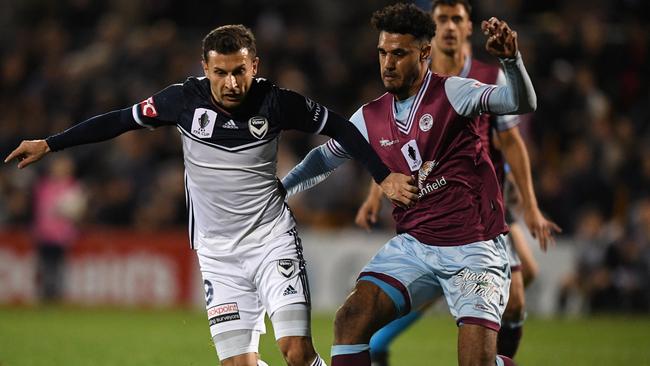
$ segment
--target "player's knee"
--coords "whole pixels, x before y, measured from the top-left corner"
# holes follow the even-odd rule
[[[311,338],[307,337],[285,337],[278,341],[279,347],[288,366],[308,366],[313,360],[317,356],[312,344]]]

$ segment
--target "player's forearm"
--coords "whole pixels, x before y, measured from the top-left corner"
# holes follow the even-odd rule
[[[507,85],[495,88],[488,96],[488,107],[489,113],[496,114],[522,114],[534,111],[537,107],[537,103],[536,94],[532,83],[523,63],[520,53],[517,53],[517,57],[510,59],[500,59],[505,75]]]
[[[499,136],[502,147],[502,151],[506,161],[510,166],[517,187],[521,195],[522,201],[524,208],[537,208],[537,203],[533,185],[529,157],[524,143],[521,137],[517,131],[507,131],[499,133]]]
[[[348,159],[345,159],[336,157],[328,153],[326,145],[324,144],[309,152],[306,157],[289,172],[282,180],[282,184],[287,192],[287,197],[292,196],[302,191],[309,189],[325,180],[338,166]]]
[[[110,139],[128,131],[141,128],[133,119],[131,112],[131,107],[126,109],[113,111],[108,113],[93,117],[70,128],[60,133],[50,136],[45,140],[52,151],[57,151],[74,146],[102,141]]]
[[[348,121],[334,113],[330,113],[327,123],[322,133],[335,139],[345,150],[349,154],[358,161],[369,171],[375,182],[380,183],[390,174],[390,170],[386,166],[381,160],[360,132]]]
[[[380,186],[373,180],[371,180],[370,183],[370,187],[366,200],[380,200],[382,197],[383,193]]]

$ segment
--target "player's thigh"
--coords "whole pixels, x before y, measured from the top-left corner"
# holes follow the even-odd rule
[[[466,324],[475,324],[495,330],[499,329],[502,316],[508,300],[511,275],[503,235],[491,240],[483,241],[455,247],[440,247],[439,265],[441,269],[437,274],[445,295],[450,311],[459,325]]]
[[[408,234],[402,234],[393,238],[382,247],[363,269],[358,278],[358,284],[366,281],[372,283],[383,291],[394,303],[397,317],[408,314],[412,309],[416,310],[430,303],[442,295],[442,289],[428,262],[431,261],[431,247],[424,245]]]
[[[201,270],[204,283],[208,321],[212,337],[228,331],[245,329],[265,333],[264,316],[264,310],[255,285],[235,258],[223,257],[219,258],[202,253],[198,253]]]
[[[265,244],[265,251],[255,276],[255,284],[258,289],[260,298],[267,312],[272,316],[279,309],[287,305],[303,303],[310,306],[310,292],[306,266],[303,254],[302,243],[295,230],[291,231],[272,240]]]

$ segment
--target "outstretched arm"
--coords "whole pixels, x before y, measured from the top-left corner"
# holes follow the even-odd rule
[[[22,141],[20,145],[5,158],[4,163],[17,159],[19,162],[17,167],[21,169],[33,163],[38,161],[50,152],[61,150],[68,147],[102,141],[110,139],[130,130],[143,128],[135,122],[132,116],[131,108],[126,109],[113,111],[108,113],[91,118],[72,127],[61,133],[51,136],[44,140],[38,140]]]

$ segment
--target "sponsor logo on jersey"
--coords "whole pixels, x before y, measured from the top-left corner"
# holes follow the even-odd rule
[[[387,139],[385,138],[381,138],[379,141],[380,146],[383,147],[388,147],[398,143],[399,141],[398,139],[392,140]]]
[[[233,303],[226,303],[217,305],[208,309],[207,312],[208,317],[210,326],[220,323],[228,321],[236,320],[240,319],[240,316],[237,303],[235,302]]]
[[[289,278],[294,274],[295,270],[295,264],[293,260],[289,259],[280,259],[277,263],[277,268],[279,273],[283,276],[287,278]]]
[[[204,280],[204,285],[206,301],[206,305],[209,305],[211,302],[213,298],[214,292],[213,287],[210,281],[208,280]]]
[[[426,132],[430,130],[433,124],[433,118],[429,113],[422,115],[419,121],[419,127],[421,131]]]
[[[428,161],[424,162],[418,172],[418,187],[421,191],[424,187],[424,183],[433,169],[439,165],[439,162],[438,162],[434,160],[432,161]]]
[[[284,290],[283,295],[284,296],[290,295],[294,294],[297,294],[297,290],[291,285],[290,285]]]
[[[411,171],[417,171],[422,165],[422,161],[417,143],[415,139],[413,139],[402,146],[401,150],[404,157],[408,164]]]
[[[191,133],[196,136],[200,138],[210,138],[213,132],[217,117],[217,113],[211,110],[202,108],[195,109],[192,125]]]
[[[157,117],[158,115],[154,102],[153,97],[149,97],[149,98],[139,103],[141,110],[142,115],[151,118]]]
[[[232,119],[224,123],[221,127],[225,129],[238,129],[238,127],[236,123],[232,120]]]
[[[267,133],[269,128],[269,124],[267,118],[260,116],[256,116],[249,119],[248,124],[250,133],[257,139],[262,139]]]
[[[493,274],[486,272],[487,271],[479,272],[473,271],[467,268],[463,268],[461,271],[452,277],[452,285],[459,288],[462,297],[478,296],[490,302],[500,303],[501,299],[501,289],[497,277]]]

